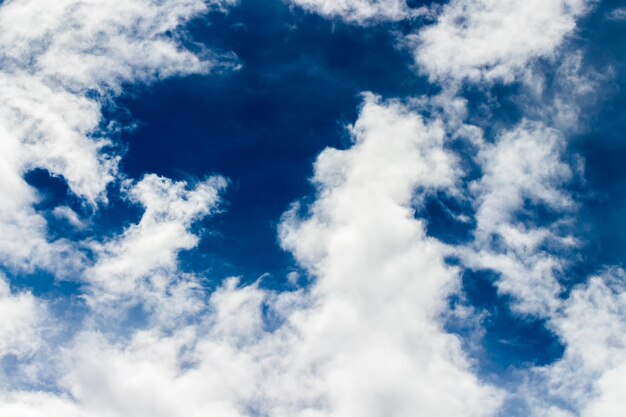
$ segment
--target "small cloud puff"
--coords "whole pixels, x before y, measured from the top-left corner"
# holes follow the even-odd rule
[[[424,6],[419,8],[412,8],[407,4],[406,0],[288,0],[292,3],[310,12],[313,12],[329,18],[339,18],[350,23],[365,24],[369,24],[384,21],[398,21],[413,17],[422,16],[428,13],[428,8]]]

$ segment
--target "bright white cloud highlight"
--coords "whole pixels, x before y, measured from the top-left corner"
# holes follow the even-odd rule
[[[514,81],[519,72],[524,70],[530,61],[536,58],[551,57],[567,35],[571,34],[576,28],[576,19],[584,13],[592,2],[584,0],[453,0],[444,7],[435,24],[426,27],[411,38],[415,43],[415,60],[422,70],[433,81],[444,82],[468,80],[472,81],[491,80]]]
[[[15,294],[11,290],[8,283],[4,277],[0,275],[0,326],[0,358],[6,355],[24,356],[34,352],[40,344],[39,328],[45,316],[45,310],[43,306],[32,294],[24,292]],[[0,381],[4,378],[0,377]]]
[[[367,96],[359,118],[352,129],[355,143],[347,152],[327,148],[317,160],[314,179],[318,187],[319,198],[310,209],[311,215],[302,221],[290,213],[281,230],[282,242],[318,278],[312,292],[315,308],[298,319],[299,332],[310,347],[305,350],[319,356],[322,378],[332,412],[321,415],[344,416],[427,416],[435,414],[442,416],[490,416],[500,402],[496,389],[481,385],[470,371],[457,339],[443,331],[436,317],[447,309],[447,296],[459,285],[456,272],[444,264],[442,247],[434,240],[426,237],[423,222],[415,219],[411,204],[415,192],[423,193],[452,187],[457,179],[455,161],[444,148],[444,133],[438,121],[427,122],[402,104],[395,102],[381,103],[373,96]]]

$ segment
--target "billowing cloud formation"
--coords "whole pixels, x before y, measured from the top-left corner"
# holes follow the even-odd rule
[[[416,47],[415,57],[418,64],[431,80],[441,81],[470,79],[475,81],[496,79],[510,82],[514,80],[518,72],[524,70],[528,62],[535,58],[552,56],[566,35],[570,34],[576,27],[576,18],[583,14],[591,2],[584,0],[537,0],[520,2],[513,0],[454,0],[445,6],[436,23],[421,30],[415,35]]]
[[[565,417],[581,416],[585,417],[620,416],[626,404],[620,390],[626,380],[626,343],[624,336],[626,321],[626,293],[624,287],[624,270],[612,269],[590,278],[588,282],[576,287],[559,312],[553,315],[551,325],[566,346],[564,357],[552,365],[536,369],[537,374],[528,390],[537,396],[529,403],[534,416]]]
[[[358,23],[364,23],[380,21],[393,21],[402,20],[414,16],[418,16],[426,13],[426,8],[412,8],[408,6],[406,0],[289,0],[290,2],[303,8],[308,11],[317,13],[327,17],[337,17],[349,22]]]
[[[553,365],[528,369],[527,380],[513,396],[525,404],[524,415],[559,417],[619,415],[625,407],[622,398],[616,391],[625,379],[626,349],[621,336],[626,320],[624,305],[624,272],[618,267],[591,277],[566,296],[564,284],[569,278],[563,276],[571,259],[567,256],[580,245],[569,226],[578,204],[566,185],[579,173],[575,158],[567,159],[567,135],[576,130],[581,109],[588,101],[584,97],[597,86],[599,79],[596,74],[582,74],[579,51],[559,52],[563,39],[575,29],[575,17],[586,11],[589,5],[582,2],[549,2],[523,12],[532,3],[482,2],[458,2],[447,5],[437,23],[419,32],[416,58],[422,69],[430,78],[446,87],[448,82],[467,80],[488,87],[494,82],[523,81],[533,94],[543,95],[545,86],[542,81],[533,85],[533,78],[544,80],[533,65],[533,59],[541,57],[561,57],[550,98],[540,99],[536,96],[529,100],[534,109],[522,99],[521,103],[527,117],[514,127],[498,130],[494,137],[485,141],[480,130],[472,130],[472,144],[478,151],[475,160],[481,168],[481,177],[469,185],[476,211],[474,239],[468,246],[456,248],[467,267],[495,271],[498,275],[495,284],[500,292],[513,296],[513,310],[528,316],[545,318],[549,327],[565,346],[565,355]],[[544,18],[548,19],[534,30],[528,30]],[[503,416],[511,412],[508,404],[503,410]]]
[[[501,293],[513,295],[513,310],[523,314],[547,319],[549,328],[558,336],[565,347],[565,356],[554,364],[529,370],[528,385],[509,395],[525,404],[524,414],[550,417],[620,415],[625,407],[619,389],[625,379],[626,349],[621,336],[626,320],[624,308],[624,272],[617,268],[591,278],[564,298],[563,274],[570,262],[567,256],[580,245],[569,226],[578,206],[566,186],[579,172],[566,157],[567,135],[577,130],[582,106],[589,102],[588,96],[598,85],[600,78],[594,73],[583,74],[580,52],[560,50],[565,39],[576,31],[576,19],[588,11],[593,2],[559,0],[544,2],[484,1],[457,0],[445,5],[435,23],[419,29],[408,38],[420,71],[449,91],[433,100],[448,117],[448,126],[460,136],[469,137],[477,152],[476,163],[480,166],[481,176],[468,186],[475,211],[474,240],[467,245],[452,248],[467,268],[496,271],[498,277],[495,283]],[[490,87],[495,82],[523,82],[529,96],[519,102],[528,117],[509,129],[498,129],[495,137],[485,139],[483,130],[461,122],[467,114],[462,101],[457,96],[459,83],[466,81]],[[549,94],[544,76],[533,64],[537,58],[561,58]],[[537,207],[549,214],[546,219],[540,219],[533,212]],[[620,19],[622,9],[615,9],[607,18]],[[511,405],[506,405],[501,413],[511,413]]]
[[[239,287],[236,279],[229,280],[204,303],[198,292],[159,292],[159,303],[149,304],[149,327],[133,333],[129,339],[116,341],[99,333],[96,328],[81,330],[61,352],[57,384],[72,400],[50,394],[14,393],[6,396],[0,411],[26,417],[37,416],[45,408],[50,415],[173,415],[370,416],[462,415],[473,417],[493,415],[502,398],[498,390],[479,383],[461,349],[458,338],[443,331],[439,316],[445,313],[447,296],[458,288],[457,272],[445,264],[442,245],[425,236],[423,223],[413,217],[411,202],[415,192],[425,193],[454,186],[457,172],[455,161],[444,149],[444,133],[438,121],[427,122],[399,102],[381,103],[377,97],[367,96],[359,118],[352,130],[356,142],[346,151],[327,149],[317,160],[315,176],[319,197],[303,220],[294,212],[287,213],[281,228],[281,240],[309,270],[314,280],[311,289],[275,294],[260,290],[257,285]],[[130,227],[111,245],[106,243],[103,260],[95,265],[93,274],[103,274],[96,288],[103,283],[132,294],[151,292],[136,286],[136,278],[146,276],[158,287],[161,267],[172,277],[178,274],[171,264],[176,250],[197,243],[187,232],[192,220],[208,212],[221,183],[215,179],[186,191],[184,185],[150,175],[132,187],[131,194],[147,209],[140,223]],[[97,315],[107,307],[97,301],[90,306]],[[171,329],[164,317],[184,320]],[[266,330],[268,321],[279,325],[276,330]],[[194,304],[197,310],[172,308]],[[186,283],[193,286],[194,278],[187,277]],[[137,244],[147,238],[151,244]]]
[[[281,231],[283,243],[319,279],[311,290],[316,299],[316,308],[300,319],[301,332],[318,356],[328,350],[327,368],[323,376],[333,408],[330,416],[375,416],[388,414],[398,416],[457,415],[476,416],[491,415],[499,401],[499,394],[492,388],[482,387],[471,373],[456,338],[443,332],[437,318],[447,307],[446,299],[459,283],[455,271],[444,264],[442,247],[436,241],[425,236],[424,224],[414,218],[410,205],[415,192],[422,193],[452,187],[456,180],[455,160],[444,149],[444,132],[439,121],[428,122],[398,103],[378,103],[374,97],[368,96],[358,121],[352,128],[356,144],[348,151],[329,149],[321,154],[316,164],[315,180],[319,187],[319,198],[311,208],[311,216],[302,222],[288,215]]]

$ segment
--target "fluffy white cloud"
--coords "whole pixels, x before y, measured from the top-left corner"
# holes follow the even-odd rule
[[[316,162],[315,176],[319,197],[310,209],[310,216],[303,220],[289,213],[281,229],[282,242],[317,279],[311,291],[315,301],[314,308],[295,320],[307,351],[318,357],[322,379],[331,412],[319,415],[346,416],[375,416],[388,414],[397,416],[458,415],[472,416],[491,415],[500,401],[497,390],[480,384],[472,373],[455,337],[444,332],[436,319],[447,307],[446,297],[459,285],[456,272],[444,264],[442,247],[436,241],[425,236],[424,223],[415,219],[411,204],[414,193],[453,187],[456,179],[455,161],[444,148],[444,133],[439,121],[427,122],[398,102],[380,103],[374,96],[367,96],[358,121],[352,128],[355,144],[347,152],[327,148]]]
[[[5,265],[25,269],[36,267],[53,268],[62,258],[74,259],[78,257],[67,242],[61,241],[51,243],[47,241],[45,219],[31,208],[37,200],[36,192],[23,180],[23,175],[32,169],[41,168],[65,180],[71,191],[93,206],[106,199],[105,188],[117,175],[117,158],[102,150],[111,143],[98,137],[107,130],[101,128],[101,106],[113,95],[120,93],[123,83],[149,82],[169,76],[209,71],[215,61],[207,51],[194,54],[184,49],[173,34],[179,25],[212,7],[222,7],[232,2],[225,1],[179,0],[158,2],[146,0],[116,1],[86,1],[68,0],[54,1],[28,0],[23,1],[4,1],[0,6],[0,25],[4,28],[0,36],[0,124],[2,172],[0,179],[0,228],[3,238],[0,244],[0,259]],[[57,265],[57,270],[69,270],[80,266]]]
[[[337,17],[349,22],[356,23],[365,23],[377,21],[393,21],[402,20],[410,17],[422,15],[428,12],[426,7],[416,8],[412,8],[408,6],[406,0],[289,0],[290,2],[303,8],[308,11],[320,14],[320,15],[331,18]]]
[[[474,240],[469,247],[455,248],[468,267],[494,270],[500,274],[495,283],[500,292],[513,295],[515,311],[546,319],[548,327],[566,348],[563,358],[551,365],[529,369],[520,387],[511,390],[510,397],[523,401],[529,408],[528,415],[555,417],[593,417],[618,415],[625,406],[619,388],[626,380],[626,343],[623,336],[626,319],[624,282],[625,273],[618,269],[610,270],[578,286],[565,299],[558,277],[569,258],[565,254],[577,247],[578,241],[567,233],[569,217],[575,213],[576,204],[565,186],[573,177],[572,169],[565,161],[566,140],[559,131],[540,122],[523,121],[517,126],[498,135],[493,144],[475,140],[479,150],[477,160],[482,170],[482,177],[469,185],[476,207]],[[537,206],[551,211],[558,220],[542,222],[535,213]]]
[[[0,257],[1,266],[23,272],[42,267],[52,271],[57,278],[79,279],[90,262],[76,243],[63,239],[49,242],[45,217],[33,208],[41,197],[24,179],[25,173],[39,168],[65,180],[71,191],[92,207],[106,201],[106,187],[118,177],[118,157],[105,151],[110,142],[104,136],[114,131],[102,120],[101,107],[121,92],[124,84],[150,82],[171,76],[210,71],[220,60],[207,50],[191,52],[185,49],[178,33],[179,26],[211,9],[223,8],[234,1],[177,0],[163,1],[141,0],[122,1],[66,0],[51,2],[37,0],[9,1],[0,4],[0,82]],[[147,207],[143,222],[114,242],[136,239],[154,243],[152,250],[138,254],[130,250],[131,255],[155,254],[141,265],[124,267],[124,255],[109,243],[91,245],[98,250],[98,263],[88,271],[94,290],[102,269],[114,269],[107,284],[114,288],[120,274],[147,274],[155,269],[172,269],[176,251],[193,246],[196,238],[187,231],[189,225],[213,209],[222,180],[211,179],[187,190],[185,184],[149,176],[129,189],[130,198]],[[28,356],[29,368],[19,370],[31,374],[31,385],[40,385],[37,372],[53,373],[55,362],[41,359],[44,355],[60,357],[64,339],[79,325],[67,317],[57,324],[47,316],[42,303],[28,293],[12,294],[3,279],[0,283],[0,308],[3,318],[0,324],[0,355],[11,354],[20,360]],[[85,415],[62,396],[23,393],[2,393],[1,415]],[[160,281],[170,300],[176,301],[194,293],[194,282],[183,279],[176,285],[168,285],[172,277]],[[86,224],[68,207],[56,207],[52,214],[66,219],[79,228]],[[173,302],[169,307],[168,317],[190,305]],[[41,336],[37,328],[43,321],[50,331]],[[131,275],[128,286],[135,289],[138,278]],[[2,386],[19,386],[4,381]],[[157,277],[149,281],[156,286]]]
[[[623,387],[626,382],[626,302],[625,274],[623,270],[616,269],[591,278],[588,282],[577,287],[563,304],[562,310],[552,318],[551,325],[566,346],[564,357],[554,364],[535,370],[546,381],[531,389],[540,400],[536,403],[538,416],[547,409],[563,415],[579,415],[585,417],[618,416],[622,414],[626,403],[623,395]]]
[[[11,290],[8,283],[4,277],[0,275],[0,326],[0,358],[6,355],[24,356],[33,353],[39,345],[40,341],[39,328],[45,316],[45,307],[31,294],[26,292],[14,294]]]
[[[526,1],[506,0],[453,0],[444,7],[435,24],[426,27],[410,38],[415,44],[415,58],[422,71],[433,81],[447,82],[468,79],[474,81],[499,79],[508,82],[513,81],[518,73],[524,69],[532,59],[552,56],[565,37],[576,29],[576,18],[582,15],[594,1],[582,0],[530,0]]]
[[[132,201],[143,206],[144,213],[139,223],[128,227],[123,234],[103,243],[94,243],[93,248],[97,257],[95,265],[85,272],[85,278],[90,285],[90,292],[94,302],[100,303],[107,299],[116,300],[127,297],[143,300],[151,294],[157,297],[167,291],[172,280],[176,278],[177,265],[176,260],[179,251],[196,247],[199,238],[193,234],[189,230],[194,221],[198,220],[214,211],[219,200],[219,193],[226,185],[226,181],[220,177],[213,177],[189,187],[185,181],[176,182],[166,178],[151,174],[134,184],[127,183],[126,193]]]
[[[82,411],[66,397],[58,397],[53,395],[40,392],[24,392],[20,393],[0,393],[0,411],[3,415],[19,417],[87,417],[87,415]]]
[[[558,131],[547,127],[540,123],[523,121],[516,127],[501,134],[493,145],[487,144],[480,150],[478,158],[483,171],[483,177],[473,185],[473,189],[479,196],[480,205],[477,214],[477,234],[479,239],[486,239],[489,234],[497,232],[500,227],[513,221],[516,213],[523,208],[525,200],[538,204],[543,204],[553,209],[560,210],[571,208],[574,204],[571,198],[562,188],[563,184],[573,176],[568,165],[561,160],[565,144],[564,139]],[[512,241],[513,237],[509,238],[504,237],[506,241]]]

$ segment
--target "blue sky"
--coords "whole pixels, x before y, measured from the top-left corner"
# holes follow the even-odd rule
[[[626,155],[626,9],[618,1],[570,0],[518,1],[456,0],[445,2],[386,0],[134,0],[107,2],[12,0],[0,4],[0,116],[0,241],[0,416],[194,416],[462,416],[621,417],[626,406],[620,389],[626,381],[626,275],[625,271]]]

